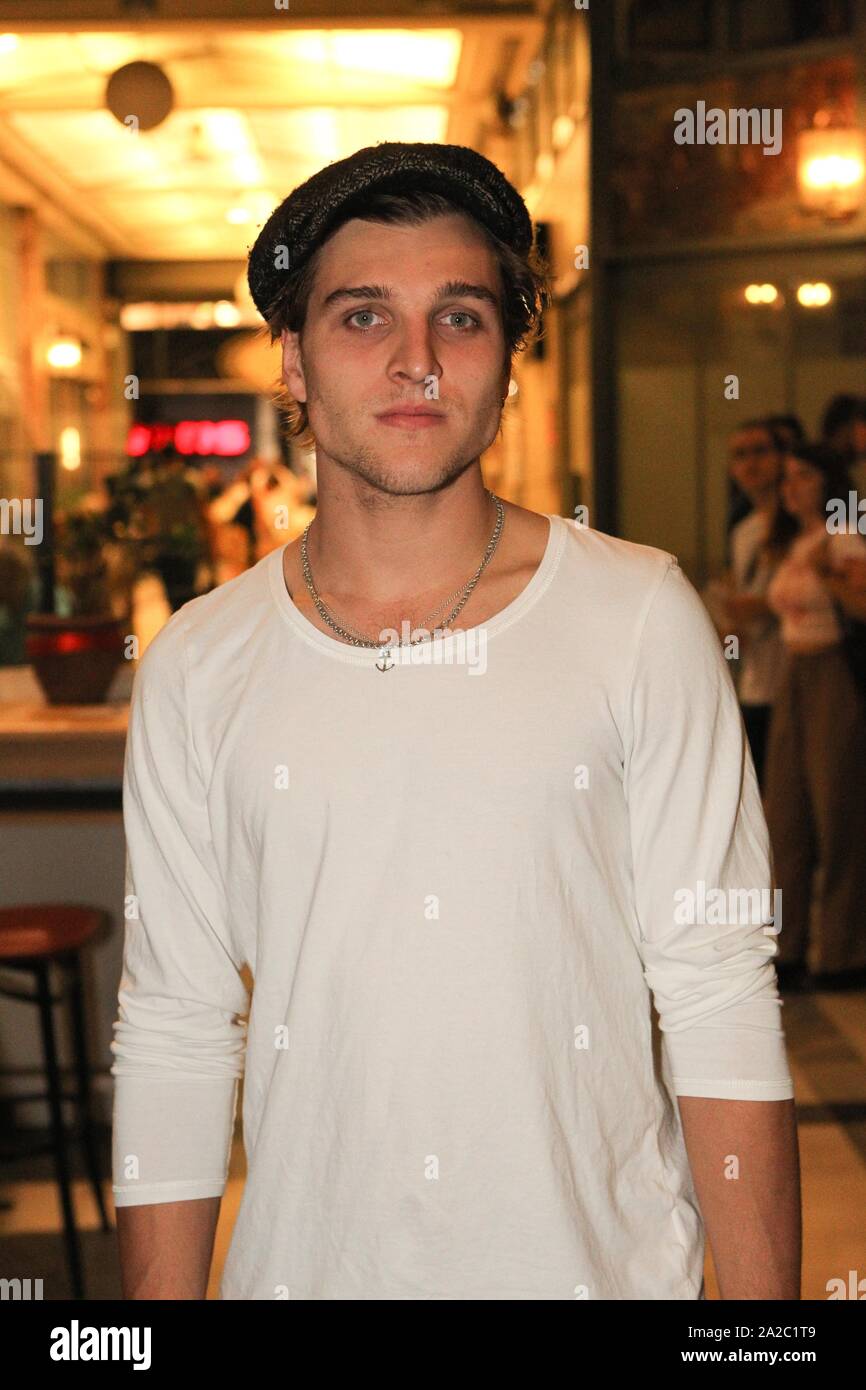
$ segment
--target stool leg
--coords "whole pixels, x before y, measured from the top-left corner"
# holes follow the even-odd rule
[[[65,963],[68,972],[73,1051],[77,1081],[78,1101],[82,1142],[90,1184],[99,1210],[102,1230],[106,1232],[112,1230],[107,1214],[103,1193],[96,1138],[93,1126],[90,1087],[90,1073],[87,1050],[80,957],[78,953],[73,953]]]
[[[46,962],[39,962],[36,966],[37,993],[47,1078],[56,1175],[61,1197],[65,1241],[73,1298],[84,1299],[84,1288],[79,1245],[72,1201],[70,1177],[66,1151],[66,1139],[63,1121],[61,1080],[56,1049],[48,968]]]

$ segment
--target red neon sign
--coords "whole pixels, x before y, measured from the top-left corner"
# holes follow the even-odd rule
[[[250,429],[245,421],[234,419],[216,421],[202,420],[186,420],[173,424],[136,424],[130,427],[127,437],[127,454],[131,457],[140,457],[151,451],[157,452],[172,444],[181,455],[233,457],[243,454],[250,449]]]

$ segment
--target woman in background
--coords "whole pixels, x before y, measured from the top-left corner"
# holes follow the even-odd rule
[[[773,849],[776,887],[782,889],[782,921],[777,966],[782,983],[803,983],[809,969],[820,988],[855,987],[866,980],[866,798],[863,791],[866,768],[866,699],[854,676],[843,645],[844,631],[837,602],[856,612],[856,581],[847,575],[861,570],[866,554],[866,539],[855,530],[834,532],[828,529],[828,503],[839,498],[847,506],[850,478],[843,459],[825,444],[797,445],[785,460],[781,494],[782,509],[797,521],[797,535],[785,542],[782,517],[769,534],[768,545],[783,552],[767,591],[767,603],[779,615],[785,662],[770,726],[767,754],[765,810]],[[821,872],[813,921],[812,894],[816,870]]]

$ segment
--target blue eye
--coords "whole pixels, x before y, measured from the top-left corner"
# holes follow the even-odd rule
[[[468,311],[458,310],[451,311],[446,317],[451,317],[455,315],[471,320],[471,326],[476,327],[480,325],[480,320]]]
[[[346,319],[346,323],[351,323],[351,320],[363,314],[373,317],[377,317],[372,310],[358,310],[360,311],[355,311]],[[368,331],[364,327],[360,326],[360,331]]]

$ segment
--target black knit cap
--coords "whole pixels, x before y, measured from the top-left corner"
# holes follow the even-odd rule
[[[248,279],[251,295],[258,310],[265,317],[284,287],[287,275],[297,271],[336,226],[349,215],[362,217],[365,203],[371,192],[401,193],[417,189],[440,192],[478,220],[522,257],[532,248],[533,224],[522,197],[495,165],[470,147],[432,143],[382,142],[326,166],[296,188],[270,215],[249,254]],[[288,258],[288,269],[280,266]]]

